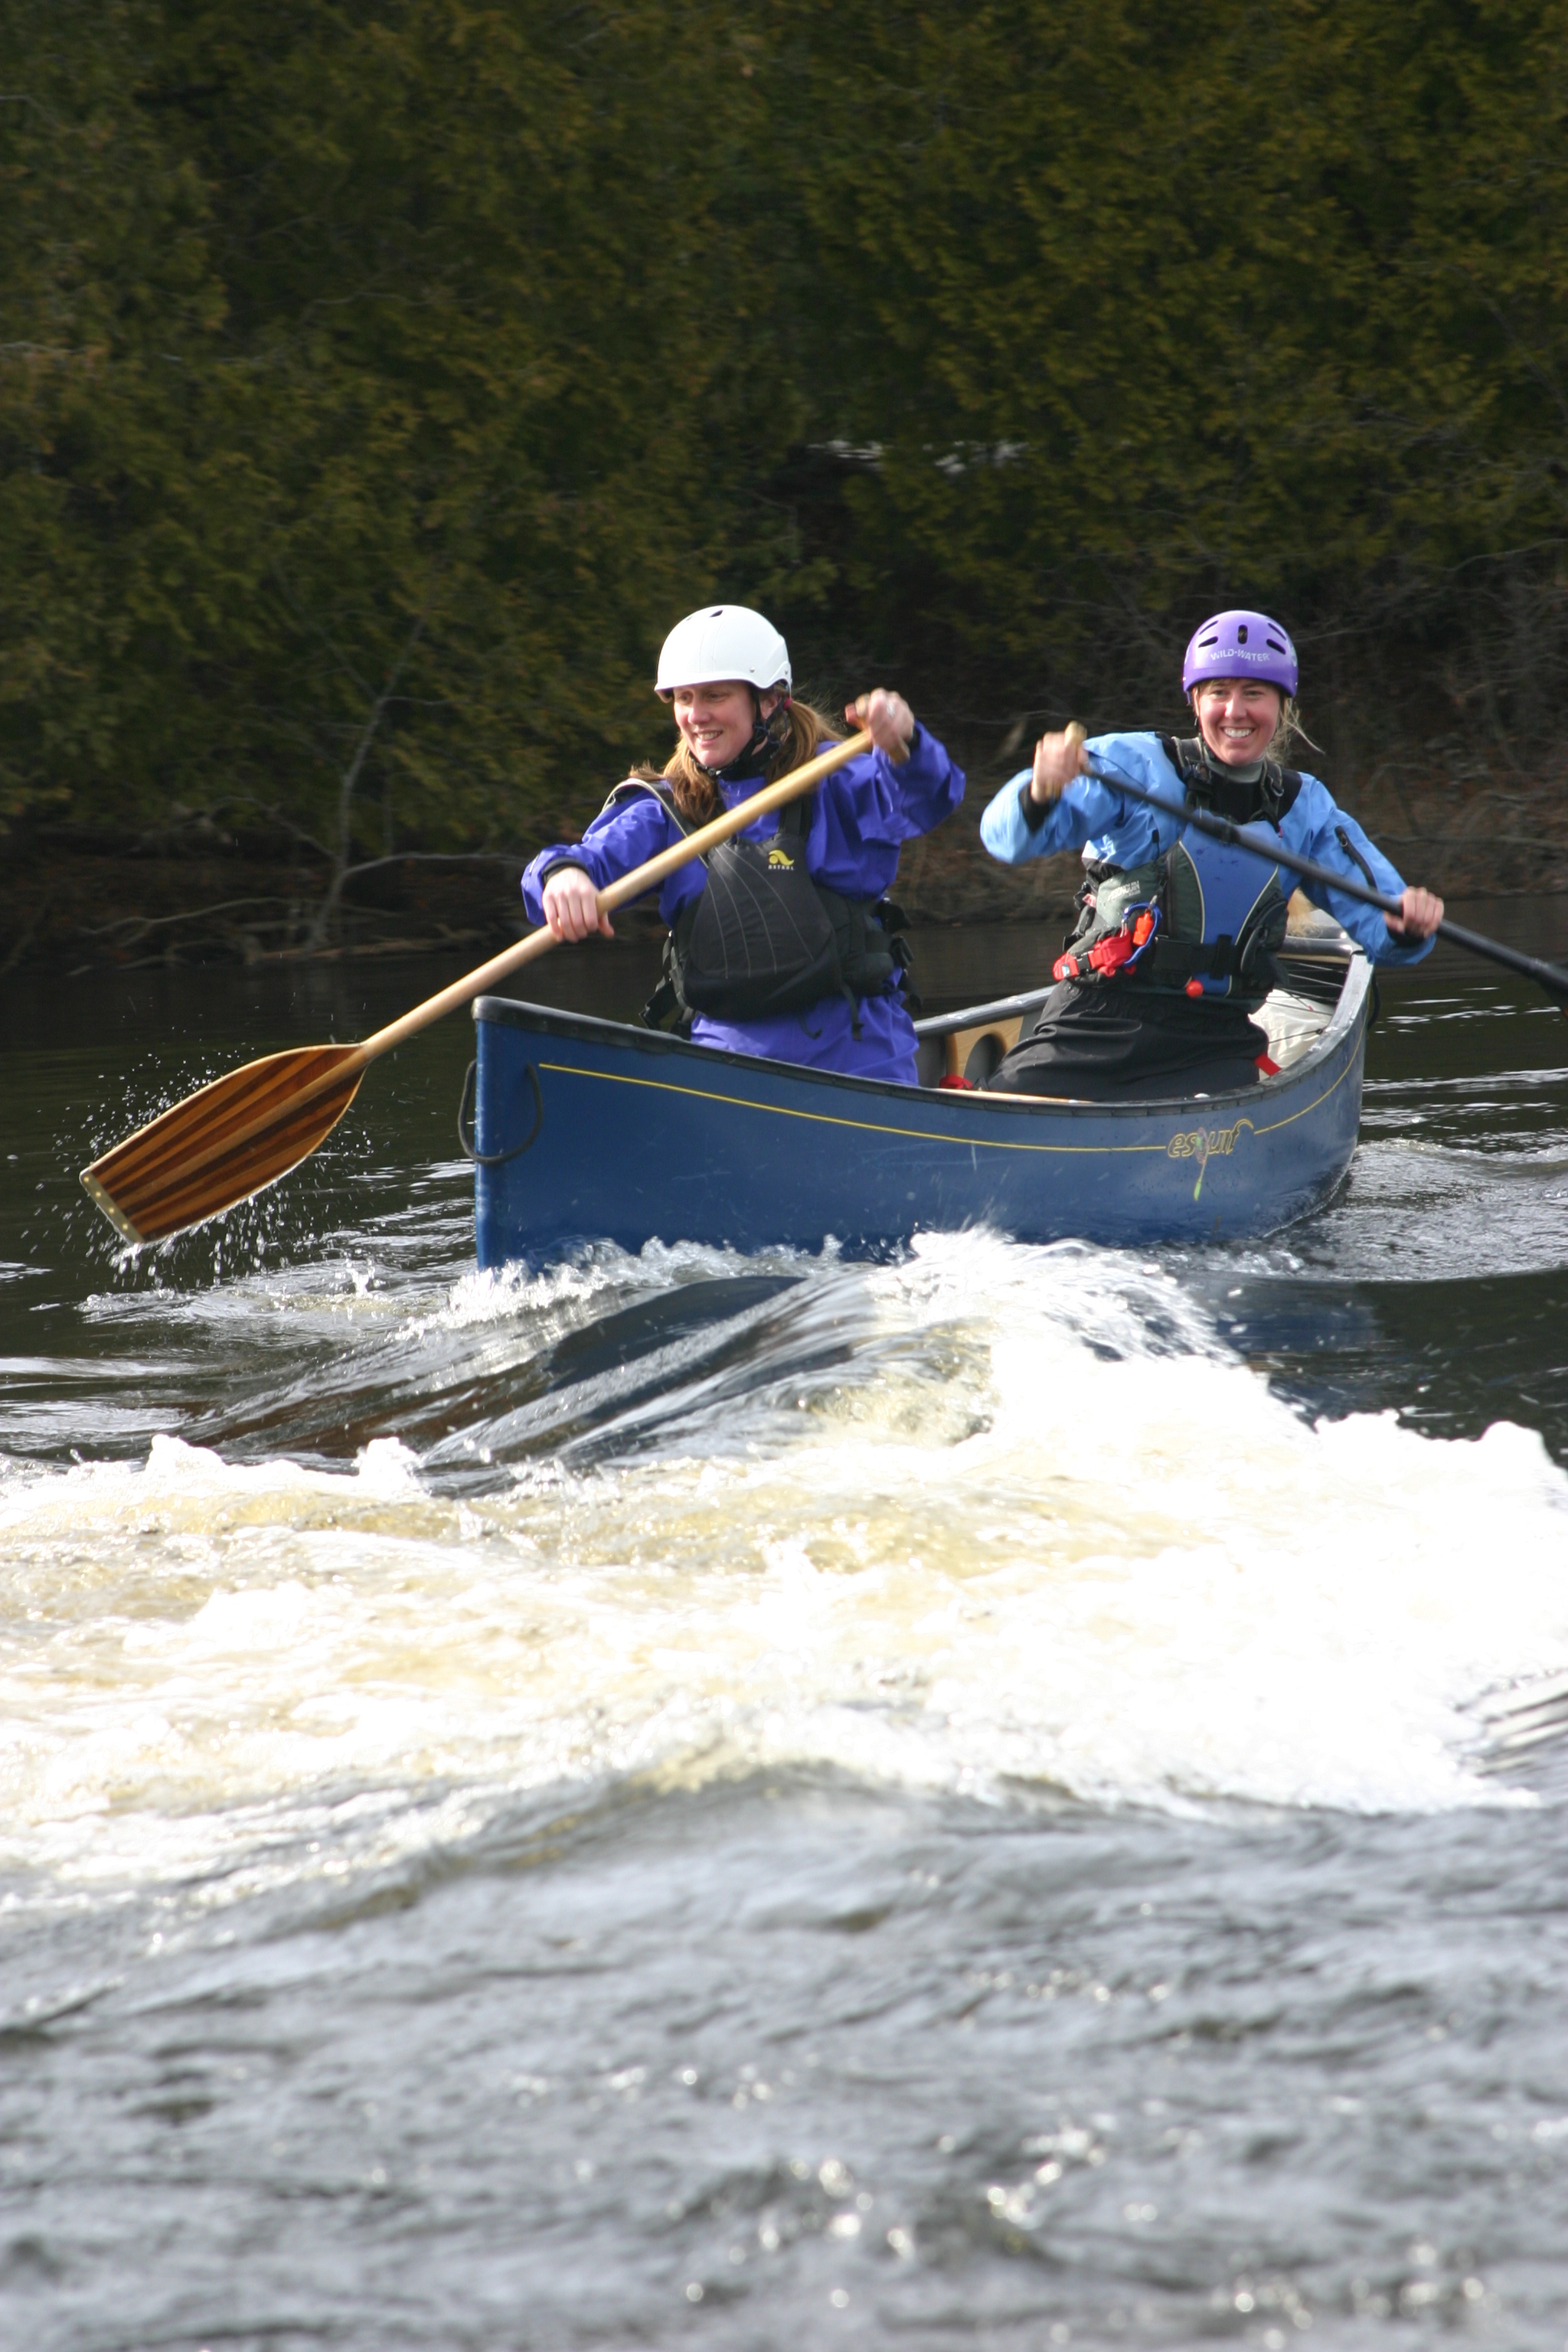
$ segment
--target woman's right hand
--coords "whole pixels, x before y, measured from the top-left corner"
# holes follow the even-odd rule
[[[1036,748],[1029,788],[1031,799],[1043,806],[1056,802],[1075,775],[1090,772],[1081,728],[1075,725],[1060,732],[1042,736]]]
[[[563,864],[552,868],[542,887],[542,899],[544,919],[554,937],[562,942],[578,942],[597,932],[609,939],[615,936],[608,916],[599,910],[596,889],[589,875],[580,866]]]

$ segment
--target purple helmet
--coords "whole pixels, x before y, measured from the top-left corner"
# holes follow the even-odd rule
[[[1289,698],[1297,694],[1300,670],[1295,648],[1285,628],[1261,613],[1246,610],[1230,610],[1215,614],[1200,625],[1188,645],[1183,667],[1183,690],[1189,693],[1194,685],[1212,678],[1239,677],[1274,684]]]

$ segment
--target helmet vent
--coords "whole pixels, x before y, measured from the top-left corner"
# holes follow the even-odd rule
[[[1238,626],[1237,633],[1237,640],[1240,645],[1247,645],[1248,637],[1248,625],[1243,624]]]

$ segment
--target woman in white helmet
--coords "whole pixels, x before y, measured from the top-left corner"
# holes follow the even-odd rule
[[[916,1037],[900,993],[905,951],[886,902],[902,842],[928,832],[960,803],[965,779],[899,695],[879,689],[858,699],[846,716],[870,732],[876,748],[831,772],[818,788],[670,876],[658,897],[669,929],[664,982],[647,1012],[655,1025],[683,1030],[699,1043],[897,1083],[916,1084]],[[529,866],[521,884],[528,914],[566,941],[614,931],[595,905],[599,889],[809,760],[837,731],[822,712],[795,699],[785,640],[763,615],[743,606],[716,605],[689,615],[668,636],[660,656],[656,690],[671,708],[680,740],[662,770],[646,766],[616,789],[579,843],[547,847]]]

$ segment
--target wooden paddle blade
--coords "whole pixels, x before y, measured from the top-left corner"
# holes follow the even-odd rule
[[[81,1172],[81,1181],[90,1198],[127,1241],[154,1243],[220,1213],[269,1185],[317,1149],[351,1105],[367,1064],[362,1046],[329,1045],[292,1049],[249,1063],[201,1088],[127,1138]]]

